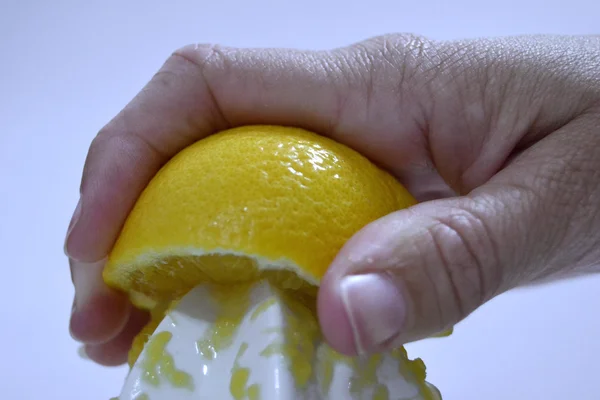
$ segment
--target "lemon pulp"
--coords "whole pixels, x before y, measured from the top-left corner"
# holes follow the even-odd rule
[[[175,387],[188,388],[193,391],[193,385],[192,378],[188,373],[179,370],[175,367],[173,356],[168,353],[166,347],[173,335],[169,332],[160,332],[151,338],[146,347],[145,359],[143,360],[142,367],[144,371],[142,379],[154,386],[158,386],[163,376],[169,383]]]
[[[210,285],[210,293],[218,308],[218,313],[209,330],[198,340],[197,345],[199,355],[209,360],[219,357],[219,353],[228,349],[232,344],[232,340],[243,319],[248,315],[251,320],[255,320],[263,313],[276,304],[281,303],[284,307],[285,322],[274,331],[264,333],[276,333],[275,337],[260,353],[261,357],[283,356],[298,388],[304,390],[315,375],[320,373],[323,393],[329,393],[334,371],[335,364],[341,362],[350,365],[357,374],[351,378],[350,391],[359,396],[365,388],[374,387],[373,400],[385,400],[390,398],[387,387],[379,382],[377,371],[384,357],[380,354],[373,355],[364,361],[341,355],[327,346],[321,348],[321,369],[315,371],[316,344],[321,338],[314,310],[310,309],[305,302],[281,290],[259,303],[254,309],[250,310],[249,295],[253,282],[235,285]],[[155,334],[146,345],[141,365],[143,372],[142,378],[156,386],[163,378],[174,387],[192,389],[194,384],[186,373],[178,370],[166,348],[172,333],[163,331]],[[260,399],[260,384],[248,384],[252,368],[241,366],[238,361],[249,347],[249,342],[242,342],[231,370],[229,382],[229,391],[233,399]],[[426,376],[424,363],[419,359],[410,361],[403,347],[392,351],[392,356],[398,360],[398,374],[404,377],[411,377],[418,383],[420,396],[428,400],[440,400],[439,393],[425,381]],[[177,320],[170,314],[175,324]]]

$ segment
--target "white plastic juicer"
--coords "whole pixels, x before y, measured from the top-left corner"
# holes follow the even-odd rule
[[[322,339],[314,313],[301,302],[282,292],[265,280],[253,284],[222,287],[206,284],[196,287],[174,305],[149,339],[126,379],[118,400],[189,400],[193,399],[238,400],[317,400],[325,399],[347,400],[441,400],[438,390],[425,381],[424,364],[419,360],[410,361],[403,349],[369,357],[368,359],[344,357],[332,350]]]

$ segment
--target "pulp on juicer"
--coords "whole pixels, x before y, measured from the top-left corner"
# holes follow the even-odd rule
[[[128,375],[119,400],[181,400],[202,398],[242,400],[343,399],[372,399],[441,400],[438,390],[425,381],[425,366],[419,359],[410,361],[402,348],[383,354],[372,355],[362,364],[358,359],[340,355],[322,341],[314,310],[291,293],[283,292],[265,280],[254,283],[223,286],[204,284],[193,289],[172,307],[149,340]]]

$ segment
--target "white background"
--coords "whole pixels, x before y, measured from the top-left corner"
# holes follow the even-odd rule
[[[280,46],[321,49],[343,45],[384,32],[402,31],[419,33],[442,39],[528,33],[600,33],[600,4],[597,0],[413,1],[398,0],[332,1],[323,0],[273,1],[260,0],[168,1],[34,1],[0,0],[0,246],[3,254],[0,275],[0,398],[7,399],[105,400],[119,392],[126,368],[101,368],[78,358],[67,328],[73,293],[65,257],[62,252],[64,233],[77,198],[80,175],[87,148],[94,134],[136,93],[175,48],[193,42],[216,42],[228,45],[253,46]],[[458,327],[454,337],[410,346],[411,354],[426,359],[431,380],[442,389],[445,400],[600,400],[600,316],[600,278],[587,279],[510,293],[491,302]]]

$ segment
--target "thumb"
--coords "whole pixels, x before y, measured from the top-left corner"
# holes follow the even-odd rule
[[[323,333],[330,345],[340,352],[349,355],[376,352],[433,335],[450,328],[495,295],[504,290],[510,283],[501,267],[517,263],[517,232],[522,232],[523,219],[515,218],[518,208],[509,208],[512,216],[507,215],[505,202],[499,197],[487,193],[427,202],[389,215],[368,225],[347,242],[334,261],[322,281],[318,301],[318,310]]]
[[[503,168],[483,184],[464,196],[425,202],[382,218],[365,227],[346,243],[322,280],[318,300],[318,312],[323,334],[331,346],[340,352],[348,355],[378,352],[433,335],[451,327],[493,297],[513,288],[549,278],[567,277],[598,270],[600,256],[598,235],[600,223],[600,189],[598,182],[600,138],[597,134],[598,114],[589,112],[574,119],[510,159]]]

